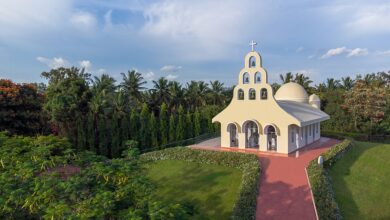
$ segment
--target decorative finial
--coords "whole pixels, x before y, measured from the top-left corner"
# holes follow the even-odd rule
[[[254,49],[254,46],[258,44],[252,40],[249,45],[251,46],[251,50],[253,53]]]

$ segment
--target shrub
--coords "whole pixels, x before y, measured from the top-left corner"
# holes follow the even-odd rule
[[[316,206],[319,219],[323,220],[334,219],[342,219],[340,211],[335,199],[330,178],[328,174],[327,168],[331,167],[334,163],[342,157],[352,146],[353,142],[347,139],[342,142],[336,145],[327,151],[321,154],[324,159],[323,167],[317,164],[317,159],[312,160],[307,168],[307,170],[312,191]]]
[[[234,205],[232,219],[255,219],[259,180],[261,170],[259,164],[258,156],[251,154],[246,154],[234,152],[223,152],[203,150],[198,150],[181,147],[176,147],[148,153],[141,155],[141,158],[147,161],[168,160],[181,160],[205,164],[212,164],[225,166],[239,169],[243,172],[241,186],[240,184],[239,196]]]

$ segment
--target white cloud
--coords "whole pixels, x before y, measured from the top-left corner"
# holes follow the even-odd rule
[[[82,11],[75,13],[71,16],[70,20],[71,24],[75,26],[77,28],[83,31],[90,30],[94,28],[95,28],[97,22],[96,17],[92,14],[88,12]]]
[[[168,65],[166,65],[162,67],[161,66],[160,71],[168,73],[171,73],[176,72],[182,69],[182,66]]]
[[[79,65],[80,67],[85,69],[86,72],[90,72],[91,71],[92,63],[88,60],[81,60],[83,61],[79,61]]]
[[[149,72],[148,72],[145,74],[143,76],[145,80],[150,81],[154,79],[155,74],[151,71]]]
[[[336,56],[343,54],[347,54],[346,57],[363,56],[368,55],[369,53],[367,48],[358,48],[350,49],[346,47],[338,47],[340,48],[336,48],[328,50],[325,54],[320,57],[322,59],[324,59]]]
[[[174,75],[170,74],[165,77],[167,80],[174,80],[179,77],[177,76],[179,75]]]
[[[340,48],[336,48],[328,50],[327,53],[325,53],[322,57],[321,55],[321,59],[324,59],[339,55],[348,51],[349,50],[345,47],[338,47]]]
[[[40,57],[35,58],[40,62],[47,65],[49,68],[54,69],[61,67],[64,67],[69,66],[69,62],[65,59],[61,57],[56,57],[49,59],[51,58]]]
[[[365,47],[364,49],[360,48],[356,48],[351,50],[350,51],[347,56],[348,57],[359,56],[363,56],[368,55],[368,51]]]
[[[296,49],[296,52],[299,53],[303,51],[304,51],[304,47],[300,47]]]
[[[387,51],[377,51],[376,54],[379,55],[390,55],[390,50],[385,50]]]

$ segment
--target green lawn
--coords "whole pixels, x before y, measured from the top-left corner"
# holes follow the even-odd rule
[[[165,201],[187,202],[195,206],[196,213],[193,219],[227,219],[231,216],[234,203],[237,197],[242,176],[242,172],[238,169],[221,166],[201,164],[190,162],[174,160],[160,160],[147,165],[148,174],[151,179],[157,183],[158,187],[156,196]]]
[[[357,142],[355,146],[339,161],[331,168],[330,174],[332,178],[333,187],[336,195],[336,200],[338,203],[342,214],[345,219],[351,219],[355,220],[360,219],[390,219],[390,144],[384,144],[361,142]]]

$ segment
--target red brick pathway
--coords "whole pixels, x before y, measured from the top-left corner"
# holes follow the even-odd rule
[[[316,218],[314,207],[312,201],[311,194],[307,180],[305,169],[310,161],[318,157],[320,154],[339,142],[338,140],[326,138],[321,139],[300,150],[299,157],[296,158],[294,153],[288,156],[268,155],[261,153],[250,151],[243,151],[248,153],[255,153],[259,155],[262,172],[259,194],[257,201],[256,219],[260,220],[264,219],[269,220],[275,219],[280,220],[315,220]],[[190,147],[201,149],[236,151],[242,151],[237,149],[227,149],[214,146],[203,146],[198,145]]]

